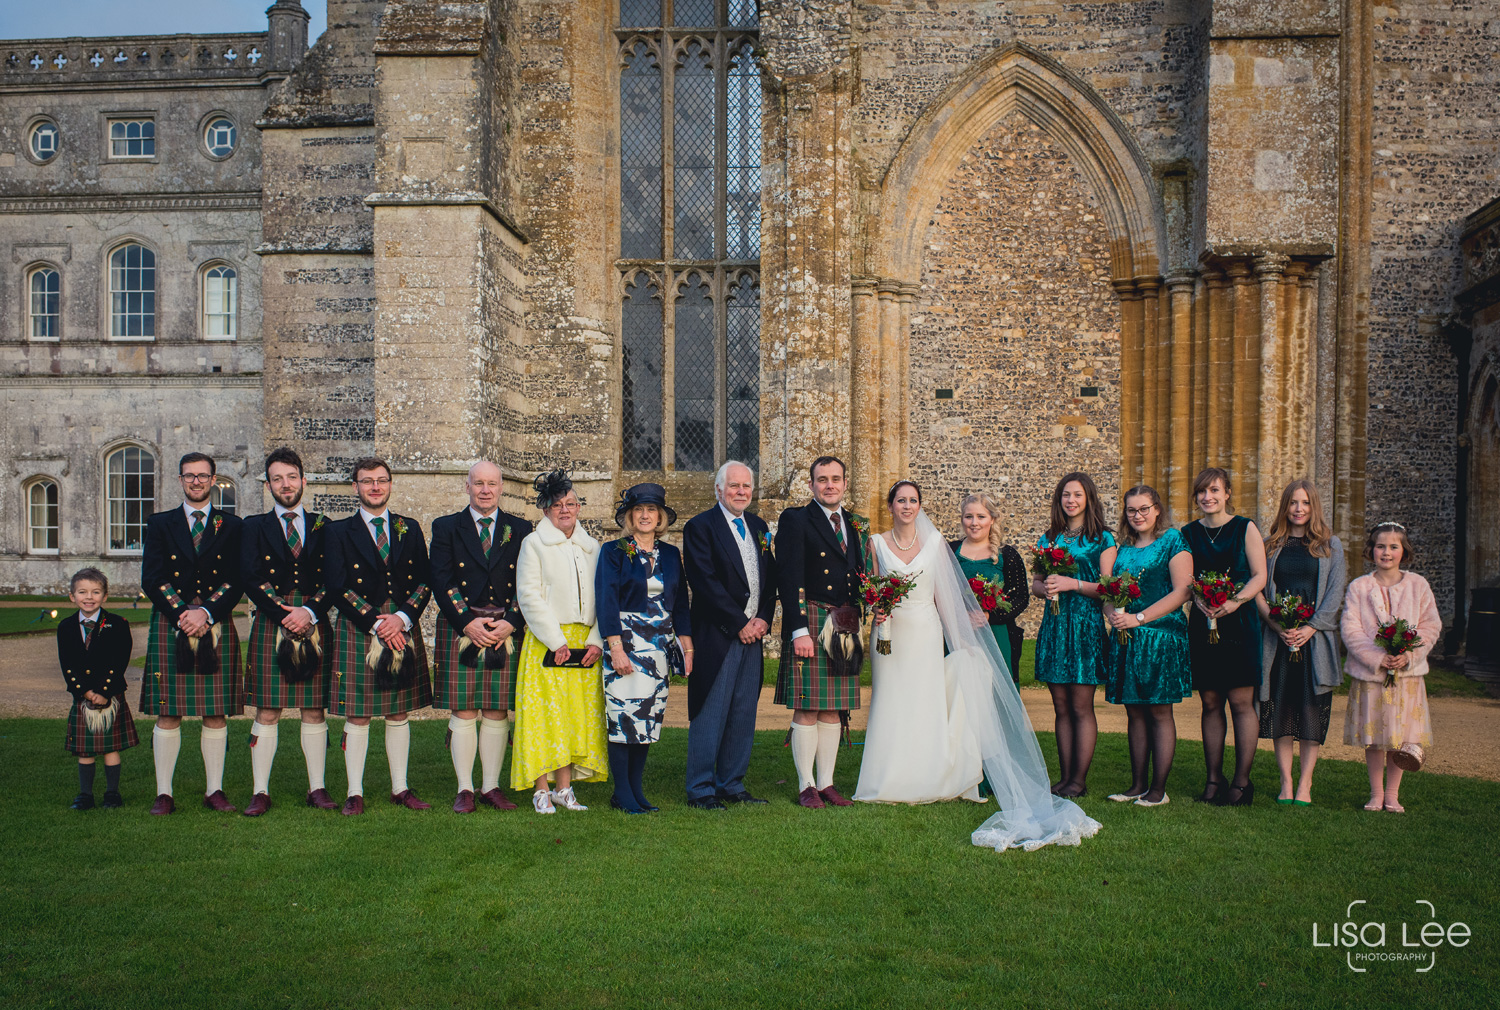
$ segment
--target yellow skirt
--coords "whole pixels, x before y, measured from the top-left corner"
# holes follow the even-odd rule
[[[601,666],[598,662],[588,669],[543,667],[546,647],[527,630],[524,639],[517,682],[511,765],[511,789],[530,789],[539,776],[572,764],[574,781],[608,781],[608,765]],[[571,649],[584,649],[590,630],[585,624],[564,624],[562,630]]]

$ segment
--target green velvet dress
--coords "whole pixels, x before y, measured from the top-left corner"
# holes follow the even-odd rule
[[[1180,608],[1145,625],[1128,628],[1129,638],[1122,646],[1112,628],[1109,637],[1109,673],[1105,696],[1110,703],[1142,705],[1175,704],[1191,695],[1191,670],[1186,619]],[[1115,572],[1129,571],[1137,577],[1143,594],[1126,609],[1131,613],[1142,612],[1173,592],[1169,564],[1174,555],[1190,551],[1179,530],[1170,527],[1144,549],[1124,544],[1119,548],[1113,568]]]
[[[970,559],[954,551],[966,580],[977,576],[984,579],[999,581],[1005,587],[1004,573],[1001,566],[988,558],[977,560]],[[990,626],[997,645],[1010,671],[1015,675],[1015,664],[1011,654],[1010,638],[1006,624],[991,617]]]
[[[1036,640],[1035,679],[1043,683],[1097,685],[1105,682],[1105,664],[1108,646],[1100,602],[1075,591],[1059,593],[1059,613],[1053,615],[1049,604],[1043,603],[1043,617]],[[1044,535],[1037,541],[1037,547],[1063,547],[1071,552],[1078,565],[1077,579],[1086,582],[1097,582],[1099,578],[1099,562],[1102,552],[1116,543],[1111,533],[1105,530],[1098,540],[1088,540],[1079,535],[1075,540],[1062,535],[1051,538]]]

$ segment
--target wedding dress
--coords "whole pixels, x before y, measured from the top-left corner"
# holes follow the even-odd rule
[[[964,795],[973,776],[971,754],[975,752],[1000,808],[971,834],[972,844],[1001,850],[1017,846],[1029,851],[1050,844],[1077,845],[1102,827],[1070,799],[1053,796],[1038,742],[1010,673],[955,556],[923,511],[915,522],[921,549],[908,566],[875,537],[883,571],[920,572],[912,593],[892,614],[892,653],[885,657],[870,649],[876,663],[864,759],[855,798],[894,802],[921,802]],[[882,684],[902,685],[885,696],[890,705],[876,722]],[[935,636],[924,625],[938,624],[948,655],[932,647]],[[923,780],[914,783],[904,771],[903,762],[918,762]],[[903,635],[910,637],[911,653],[897,643]],[[918,604],[903,621],[900,612],[914,602]],[[940,722],[933,714],[940,709],[945,715]],[[925,797],[893,799],[898,794]],[[866,786],[866,766],[872,777]]]

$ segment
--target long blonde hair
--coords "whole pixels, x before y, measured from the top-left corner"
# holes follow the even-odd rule
[[[990,515],[992,522],[988,536],[991,558],[992,562],[998,563],[1003,542],[1000,516],[997,504],[987,495],[981,492],[975,492],[966,496],[961,503],[960,516],[971,504],[978,504]]]
[[[1326,520],[1318,491],[1310,480],[1298,479],[1289,483],[1282,493],[1278,509],[1265,544],[1266,555],[1271,555],[1285,545],[1291,533],[1291,525],[1288,514],[1292,496],[1296,490],[1302,490],[1307,494],[1310,508],[1310,513],[1306,528],[1306,546],[1309,554],[1314,557],[1330,557],[1332,532]]]

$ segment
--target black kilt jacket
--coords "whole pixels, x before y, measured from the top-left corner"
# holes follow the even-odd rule
[[[278,626],[287,613],[280,604],[291,604],[294,593],[300,594],[300,604],[315,612],[319,622],[326,620],[332,605],[324,580],[324,557],[329,524],[325,516],[309,511],[304,512],[304,538],[300,553],[294,556],[286,540],[285,527],[274,510],[244,519],[241,537],[241,560],[240,573],[245,592],[261,618]]]
[[[243,593],[240,575],[242,519],[214,508],[209,510],[199,550],[195,550],[188,518],[180,505],[167,511],[154,513],[147,519],[142,560],[142,588],[158,612],[174,624],[198,599],[216,623],[229,620]]]
[[[693,676],[688,679],[689,719],[695,718],[706,701],[729,650],[751,618],[744,616],[751,594],[737,539],[722,509],[717,505],[687,521],[683,533],[684,568],[690,592],[695,659]],[[777,593],[776,562],[770,547],[768,524],[758,516],[746,511],[743,516],[754,546],[758,564],[759,594],[754,615],[770,625],[774,617]]]
[[[426,542],[421,527],[415,519],[388,511],[390,548],[389,561],[381,562],[373,537],[357,510],[353,515],[325,526],[324,576],[329,598],[343,616],[366,634],[373,633],[381,606],[389,601],[391,613],[403,613],[410,619],[414,634],[421,634],[417,627],[431,596],[431,574]]]
[[[519,631],[524,623],[516,597],[516,569],[521,542],[533,529],[528,521],[499,510],[495,511],[490,554],[485,557],[471,512],[467,507],[457,513],[436,518],[432,523],[431,564],[431,584],[435,600],[444,619],[458,636],[474,617],[470,607],[496,607],[504,609],[504,619]]]
[[[131,659],[133,640],[131,627],[125,618],[101,609],[92,641],[85,650],[77,612],[60,620],[56,630],[58,658],[67,689],[76,702],[82,701],[86,692],[92,691],[106,698],[124,697],[126,693],[126,671]]]
[[[859,577],[864,568],[865,545],[869,528],[866,520],[841,508],[846,547],[840,547],[831,523],[815,500],[804,507],[790,508],[780,514],[775,540],[776,570],[782,609],[782,638],[789,641],[794,631],[808,626],[805,602],[817,602],[831,607],[860,605]]]

